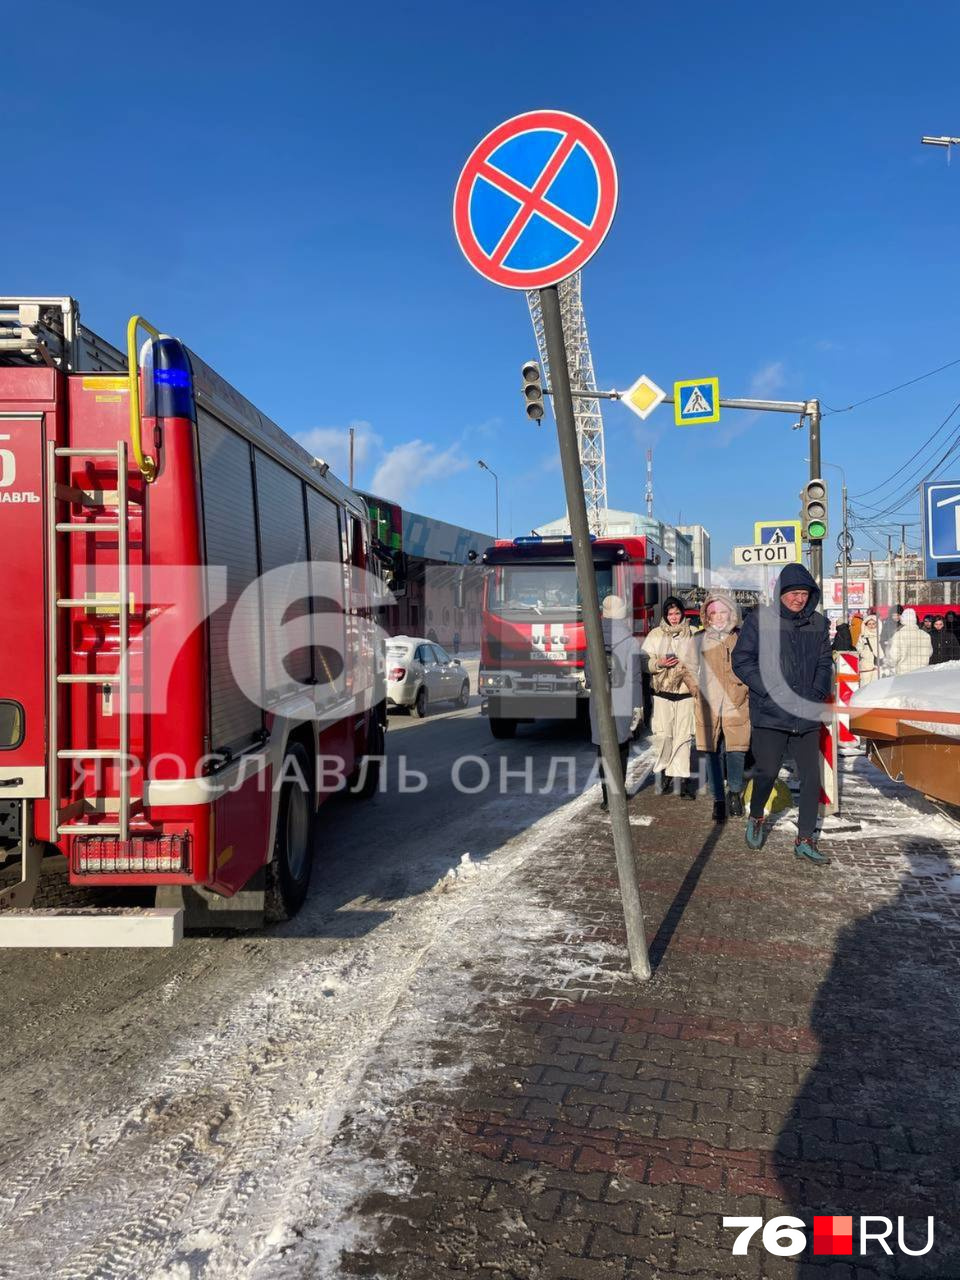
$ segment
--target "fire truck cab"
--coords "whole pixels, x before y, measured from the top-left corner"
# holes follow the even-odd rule
[[[585,672],[586,641],[571,538],[531,536],[496,542],[481,558],[487,570],[484,589],[483,632],[479,681],[483,714],[487,714],[495,738],[512,738],[519,722],[544,718],[581,719],[587,715],[589,692]],[[658,607],[669,591],[668,554],[651,539],[641,536],[592,539],[594,568],[601,603],[606,595],[615,594],[623,598],[636,636],[645,636],[658,620]]]
[[[386,721],[382,661],[373,624],[377,587],[369,518],[364,502],[195,355],[136,316],[128,324],[126,356],[80,324],[77,303],[71,298],[0,298],[0,543],[7,599],[0,645],[0,945],[170,945],[190,918],[237,926],[294,913],[307,895],[313,851],[313,818],[322,800],[349,780],[366,796],[375,789]],[[77,892],[112,890],[111,910],[46,913],[28,909],[53,866]]]

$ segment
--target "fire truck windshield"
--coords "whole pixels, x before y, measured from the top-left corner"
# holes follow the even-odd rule
[[[494,610],[503,616],[532,614],[557,618],[580,616],[581,604],[574,565],[558,564],[503,565],[491,593]],[[612,566],[597,566],[595,570],[600,601],[613,590]]]

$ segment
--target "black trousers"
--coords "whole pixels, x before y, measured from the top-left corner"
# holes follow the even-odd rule
[[[621,776],[621,780],[625,782],[629,745],[629,740],[619,744]],[[598,744],[597,749],[597,755],[599,763],[601,779],[602,794],[603,802],[607,801],[607,791],[604,766],[602,756],[602,749]]]
[[[761,817],[785,756],[790,755],[794,759],[800,779],[798,835],[811,836],[816,829],[819,813],[820,782],[819,729],[815,728],[801,733],[791,733],[775,729],[753,728],[751,735],[751,747],[755,762],[750,805],[750,817]]]

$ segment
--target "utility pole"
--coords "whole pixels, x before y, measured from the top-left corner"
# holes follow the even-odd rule
[[[901,523],[901,540],[900,553],[901,571],[900,575],[903,586],[903,602],[905,606],[908,602],[907,595],[906,552],[905,533],[906,525]]]
[[[887,563],[886,576],[887,588],[890,594],[891,598],[888,603],[891,610],[899,601],[899,592],[896,588],[893,563],[892,540],[892,535],[888,534],[887,539],[888,543],[886,565]]]
[[[355,429],[351,426],[349,429],[349,487],[352,489],[354,485],[354,470],[355,448]]]
[[[646,505],[646,510],[648,518],[652,519],[654,514],[653,468],[653,449],[648,447],[646,454],[647,476],[647,484],[645,497]]]
[[[543,324],[543,337],[548,357],[558,440],[587,647],[587,658],[601,741],[601,758],[607,790],[617,869],[632,971],[640,979],[648,979],[651,974],[624,783],[620,766],[619,744],[613,718],[599,600],[587,512],[577,428],[566,353],[560,299],[556,285],[539,290],[539,308]]]
[[[821,442],[820,438],[821,416],[819,400],[811,400],[809,404],[808,412],[809,420],[809,478],[813,480],[821,477]],[[823,582],[823,562],[822,543],[811,541],[809,545],[809,555],[810,571],[822,592]]]
[[[842,572],[842,598],[843,618],[844,624],[849,622],[848,578],[849,550],[847,488],[844,475],[842,488],[843,549]]]

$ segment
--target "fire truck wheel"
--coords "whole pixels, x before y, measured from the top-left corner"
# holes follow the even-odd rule
[[[382,757],[385,749],[385,739],[383,725],[378,715],[374,715],[370,728],[370,734],[365,758],[367,762],[363,774],[363,786],[354,791],[354,783],[360,779],[359,768],[351,780],[350,792],[358,799],[370,799],[377,793],[382,765],[380,759],[369,760],[367,757]]]
[[[295,742],[288,749],[282,775],[287,779],[281,791],[273,859],[267,867],[267,883],[265,907],[267,919],[275,922],[289,919],[297,913],[307,896],[313,859],[313,834],[314,796],[311,788],[304,789],[299,779],[311,779],[311,760],[303,745]]]
[[[413,710],[418,718],[425,718],[428,713],[428,694],[425,686],[421,686],[417,693]]]
[[[469,682],[465,680],[462,685],[456,704],[459,708],[465,708],[469,705],[470,691]]]
[[[492,735],[497,739],[506,739],[515,738],[517,726],[517,721],[512,719],[499,718],[491,717],[489,722]]]

